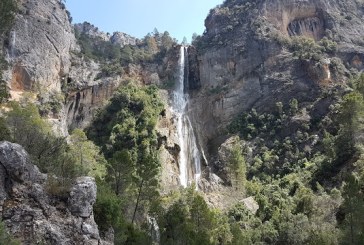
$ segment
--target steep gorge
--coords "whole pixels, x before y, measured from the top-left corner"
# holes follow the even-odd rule
[[[235,192],[229,171],[230,151],[234,144],[242,144],[248,168],[253,169],[262,142],[266,140],[269,147],[277,143],[265,139],[270,137],[280,142],[294,141],[298,130],[307,133],[309,139],[297,143],[296,151],[300,151],[310,160],[317,144],[324,141],[325,134],[314,124],[332,116],[332,108],[342,95],[347,94],[350,77],[364,70],[364,53],[362,36],[364,36],[363,5],[360,1],[349,1],[344,4],[340,1],[311,0],[257,1],[228,0],[211,11],[205,22],[206,32],[187,47],[174,46],[157,62],[152,60],[138,64],[128,63],[122,74],[102,76],[102,63],[79,55],[80,49],[66,11],[59,0],[33,2],[21,0],[20,9],[5,47],[5,57],[10,65],[3,78],[7,82],[14,100],[29,92],[47,97],[53,92],[64,95],[60,112],[46,115],[60,135],[67,135],[69,130],[88,126],[98,110],[104,106],[120,85],[133,81],[142,86],[152,84],[165,88],[160,91],[166,106],[157,123],[158,139],[161,155],[161,193],[166,194],[182,186],[187,187],[194,175],[198,187],[210,205],[225,209],[238,202],[247,203],[246,192]],[[263,133],[250,134],[240,142],[227,128],[238,116],[248,112],[251,117],[268,117],[277,112],[277,103],[288,109],[294,98],[299,106],[286,119],[280,118],[284,123],[283,129],[274,131],[269,137]],[[79,32],[97,39],[123,46],[137,46],[140,41],[120,32],[109,36],[84,23],[76,26]],[[250,197],[250,204],[256,212],[256,202]],[[271,163],[264,158],[263,168]],[[99,240],[99,235],[95,232],[93,240]],[[276,162],[287,160],[280,158]],[[169,84],[174,79],[174,86]]]

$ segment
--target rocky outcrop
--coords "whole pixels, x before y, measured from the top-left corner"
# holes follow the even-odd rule
[[[159,119],[156,127],[158,134],[158,140],[160,152],[160,157],[162,166],[161,171],[161,191],[165,194],[180,187],[179,171],[178,160],[178,156],[180,151],[179,142],[177,138],[177,131],[176,126],[174,122],[173,114],[170,107],[166,107]],[[165,104],[167,105],[169,99],[168,92],[162,89],[160,95]]]
[[[126,45],[133,45],[133,46],[137,44],[138,40],[138,39],[129,35],[125,33],[119,32],[114,32],[110,39],[111,43],[121,45],[119,46],[123,47]]]
[[[107,33],[101,31],[96,27],[88,22],[82,22],[84,23],[79,23],[74,25],[75,29],[79,34],[83,34],[93,38],[99,39],[103,41],[111,42],[112,44],[116,44],[120,46],[120,47],[124,47],[126,45],[136,45],[138,41],[138,39],[127,34],[122,32],[115,32],[111,35]]]
[[[75,30],[80,34],[83,34],[93,38],[98,38],[102,40],[103,41],[109,41],[110,39],[110,34],[106,33],[103,32],[98,29],[99,28],[95,26],[88,22],[82,22],[84,23],[79,23],[74,25]]]
[[[50,184],[48,176],[39,172],[38,168],[30,162],[28,155],[20,145],[2,141],[0,145],[0,216],[3,220],[8,231],[12,234],[24,244],[62,244],[66,245],[70,244],[111,244],[112,242],[107,242],[100,239],[98,228],[94,220],[93,215],[92,206],[95,202],[96,198],[96,188],[95,179],[88,177],[79,177],[72,186],[69,194],[66,198],[53,195],[49,193]]]
[[[96,195],[97,189],[96,184],[93,178],[89,177],[83,177],[77,179],[74,185],[71,189],[70,192],[69,205],[71,213],[76,216],[84,218],[87,218],[91,216],[93,211],[93,205],[96,200]]]
[[[58,0],[48,0],[32,1],[18,0],[19,11],[16,15],[15,22],[11,30],[8,43],[6,47],[6,59],[10,64],[9,69],[4,75],[5,81],[8,81],[12,91],[17,91],[42,90],[41,92],[52,90],[60,91],[61,85],[61,77],[69,72],[71,62],[70,51],[78,49],[72,27],[69,21],[69,17],[66,11],[64,4]]]
[[[253,214],[257,214],[255,213],[257,212],[259,208],[259,204],[255,201],[254,197],[250,197],[246,198],[240,201],[242,203],[243,203],[246,208],[247,209],[253,213]]]

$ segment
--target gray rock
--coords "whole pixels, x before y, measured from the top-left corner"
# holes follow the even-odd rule
[[[109,41],[110,39],[110,35],[99,30],[98,27],[97,27],[93,25],[88,22],[82,22],[84,23],[79,23],[74,25],[74,27],[80,34],[84,34],[89,36],[93,38],[98,38],[104,41]]]
[[[348,1],[344,6],[340,0],[271,0],[249,1],[228,1],[212,10],[205,21],[206,30],[200,39],[197,47],[197,52],[193,51],[194,55],[190,55],[190,74],[194,74],[191,79],[199,85],[191,92],[191,99],[189,107],[193,124],[201,145],[208,145],[215,150],[224,142],[226,133],[226,126],[238,115],[249,110],[254,107],[258,112],[268,112],[273,110],[277,101],[287,105],[292,98],[296,98],[300,103],[312,103],[322,95],[322,87],[331,88],[344,83],[348,78],[343,74],[353,67],[359,70],[364,70],[364,55],[363,42],[364,30],[363,17],[364,13],[361,2],[355,1]],[[338,44],[337,53],[327,53],[321,55],[321,62],[305,61],[297,58],[286,44],[295,36],[311,38],[318,41],[325,36]],[[347,68],[343,66],[341,75],[328,60],[337,59],[339,64],[346,64]],[[209,155],[211,159],[216,156],[216,150]]]
[[[29,1],[21,0],[19,4],[19,11],[15,19],[15,23],[10,33],[6,59],[11,64],[10,68],[6,73],[5,80],[10,82],[10,86],[12,90],[20,91],[36,89],[36,85],[44,90],[55,90],[59,91],[61,87],[61,77],[69,72],[71,64],[70,50],[79,50],[73,31],[73,29],[69,21],[69,17],[63,4],[58,0],[49,0]]]
[[[91,216],[93,211],[93,204],[95,203],[96,199],[97,188],[95,182],[95,180],[91,177],[79,177],[74,185],[70,191],[69,203],[70,209],[73,215],[80,217],[87,218]]]
[[[122,47],[126,45],[136,45],[138,40],[136,38],[129,35],[125,33],[119,32],[114,32],[110,39],[110,40],[113,44],[117,44],[121,46]]]
[[[259,208],[259,204],[257,203],[253,197],[250,197],[246,198],[240,201],[242,203],[243,203],[246,208],[254,214],[256,214],[256,212],[257,212]]]
[[[101,241],[97,225],[92,214],[92,205],[96,199],[96,185],[94,179],[90,177],[86,177],[78,178],[71,190],[69,202],[65,202],[62,198],[48,193],[48,188],[47,176],[40,173],[38,169],[30,162],[27,154],[23,148],[19,145],[3,141],[5,142],[0,142],[0,216],[3,220],[6,226],[8,231],[20,240],[22,244],[61,244],[65,245],[82,244],[113,244],[112,241]]]
[[[31,164],[27,152],[20,145],[4,141],[3,140],[0,144],[0,164],[6,172],[8,178],[10,178],[18,182],[30,181],[31,182],[41,182],[45,180],[45,176],[41,174],[39,170],[35,165]],[[4,175],[4,173],[1,174]]]

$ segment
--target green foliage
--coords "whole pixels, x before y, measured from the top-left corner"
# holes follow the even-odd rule
[[[212,95],[215,94],[219,94],[223,92],[227,92],[228,91],[228,87],[226,86],[222,86],[218,85],[218,86],[210,88],[208,92]]]
[[[96,202],[93,208],[96,222],[97,223],[101,233],[107,232],[110,227],[114,227],[115,237],[115,244],[122,244],[126,240],[125,233],[125,229],[126,223],[124,220],[123,209],[120,207],[123,207],[123,202],[108,185],[104,182],[98,181],[97,185],[98,189]]]
[[[363,195],[363,142],[362,138],[363,132],[364,101],[363,74],[352,80],[353,91],[348,93],[337,99],[337,103],[330,106],[325,116],[308,121],[304,120],[312,107],[305,107],[295,99],[291,99],[288,105],[280,102],[276,103],[276,110],[271,113],[260,113],[253,109],[249,112],[241,115],[228,127],[231,133],[238,134],[245,139],[253,151],[251,159],[247,159],[247,179],[245,186],[248,195],[253,197],[260,204],[256,215],[251,213],[242,205],[237,205],[230,210],[228,215],[234,218],[230,221],[230,229],[233,235],[232,244],[280,244],[363,244],[363,223],[361,218],[364,212]],[[346,178],[342,190],[343,194],[332,186],[340,186],[347,168],[354,172]]]
[[[202,196],[200,196],[192,187],[185,190],[176,198],[174,198],[166,204],[159,212],[155,214],[158,218],[158,222],[161,232],[161,244],[220,244],[219,242],[226,244],[231,241],[231,234],[226,218],[208,208],[208,207]]]
[[[104,147],[103,150],[108,158],[112,157],[113,153],[125,149],[133,150],[135,147],[144,148],[156,145],[156,136],[154,128],[158,117],[163,108],[161,101],[158,96],[158,91],[156,87],[149,87],[141,88],[130,84],[119,89],[111,100],[109,105],[102,111],[97,116],[92,125],[88,130],[88,136],[95,141],[98,145],[105,146],[105,144],[111,144],[112,147],[108,149]]]
[[[242,147],[238,141],[233,145],[230,153],[229,162],[230,178],[232,182],[232,186],[237,190],[241,191],[243,187],[246,180],[246,164],[243,153],[242,152]]]
[[[325,37],[318,42],[316,42],[312,38],[308,38],[303,36],[299,36],[297,37],[292,37],[292,39],[288,43],[289,47],[295,56],[301,59],[308,60],[313,60],[318,61],[323,57],[324,53],[328,53],[331,54],[336,52],[337,46],[336,42],[330,40],[326,37]]]
[[[6,232],[4,223],[0,220],[0,244],[13,245],[20,245],[21,243],[15,239],[10,235]]]
[[[12,25],[13,24],[14,16],[17,10],[17,4],[15,0],[2,0],[0,3],[0,37],[1,37],[7,32],[8,32]]]
[[[145,233],[135,227],[134,224],[137,219],[148,211],[149,206],[159,198],[158,187],[158,179],[160,168],[160,163],[158,153],[158,145],[155,127],[159,116],[164,107],[159,97],[157,88],[153,86],[147,87],[140,87],[130,84],[119,88],[104,110],[98,114],[88,131],[89,137],[101,146],[108,162],[107,167],[107,173],[105,178],[106,184],[112,187],[114,197],[110,200],[126,200],[118,207],[123,213],[119,221],[110,221],[110,217],[99,214],[100,219],[108,220],[107,225],[123,231],[124,233],[120,235],[121,239],[127,244],[144,244],[137,242],[145,241],[147,237]],[[98,209],[104,209],[104,205],[113,205],[100,195],[100,200]],[[125,228],[119,229],[120,226]]]
[[[100,179],[104,179],[106,172],[106,161],[103,156],[99,149],[92,141],[88,140],[86,135],[83,131],[79,129],[75,129],[70,136],[69,148],[67,153],[70,157],[75,163],[82,171],[84,175],[91,176]]]
[[[48,97],[48,98],[43,97],[42,94],[45,94],[41,92],[38,96],[38,100],[40,103],[39,107],[38,108],[42,116],[46,116],[52,113],[55,115],[56,115],[61,111],[64,99],[64,98],[63,94],[59,93],[53,93],[51,92]]]
[[[103,64],[101,68],[101,72],[96,76],[96,80],[101,78],[104,77],[119,75],[121,75],[120,76],[124,74],[124,70],[122,66],[121,66],[119,62],[113,62],[111,63],[107,63]]]
[[[349,175],[344,186],[344,193],[343,191],[344,202],[342,205],[343,210],[345,214],[345,218],[343,226],[343,244],[362,244],[364,241],[364,222],[362,218],[361,218],[364,212],[364,194],[362,193],[363,183],[362,179],[354,173],[355,174]]]
[[[361,244],[363,238],[361,217],[363,212],[361,175],[355,174],[346,181],[343,190],[344,201],[339,211],[339,207],[342,201],[339,190],[329,192],[333,187],[340,185],[342,178],[338,173],[349,166],[361,174],[363,163],[362,159],[363,105],[363,76],[359,76],[352,83],[354,91],[345,94],[336,105],[332,105],[325,117],[319,118],[309,121],[303,120],[310,111],[311,107],[303,105],[293,98],[288,104],[277,102],[275,110],[271,113],[259,113],[253,109],[249,112],[241,115],[228,127],[231,133],[238,134],[243,138],[252,149],[252,158],[247,159],[247,179],[245,186],[248,195],[253,197],[259,204],[259,209],[255,215],[246,210],[244,206],[237,206],[229,211],[229,216],[235,218],[230,221],[230,229],[233,236],[232,244],[260,244]],[[341,231],[338,229],[339,221]],[[325,186],[321,186],[317,181]]]
[[[325,37],[320,40],[319,45],[323,47],[324,51],[328,53],[332,53],[336,52],[337,48],[337,43],[328,39],[329,38]]]
[[[54,161],[58,156],[62,155],[64,144],[64,139],[58,138],[53,135],[51,131],[51,128],[41,117],[36,106],[32,104],[28,104],[23,106],[17,103],[10,103],[11,109],[6,115],[5,120],[10,133],[10,137],[7,140],[17,143],[23,146],[31,156],[33,161],[44,171],[49,171],[49,163]]]
[[[2,77],[1,69],[2,69],[0,66],[0,104],[4,103],[5,102],[6,102],[9,97],[9,94],[7,86],[5,81],[1,80],[1,75]]]
[[[154,33],[146,35],[144,38],[135,45],[126,45],[122,47],[118,44],[114,44],[110,41],[105,41],[98,37],[93,37],[84,33],[80,33],[76,31],[76,37],[81,48],[81,54],[88,59],[92,59],[101,63],[101,71],[96,78],[97,79],[107,76],[121,75],[124,74],[124,70],[131,64],[144,64],[145,62],[162,63],[168,52],[176,43],[175,39],[171,38],[168,32],[159,33],[156,29]]]
[[[9,111],[5,113],[4,117],[0,117],[0,139],[20,144],[24,147],[29,154],[32,162],[38,166],[42,172],[50,173],[56,176],[48,179],[48,189],[49,193],[66,198],[72,179],[82,175],[89,175],[100,178],[103,178],[105,174],[105,161],[102,155],[99,154],[99,149],[92,142],[88,141],[84,133],[80,130],[75,130],[70,139],[70,144],[67,143],[65,138],[55,136],[52,131],[50,125],[41,118],[37,107],[33,104],[21,104],[14,102],[7,104]]]
[[[291,44],[291,48],[295,56],[296,56],[301,59],[307,59],[320,60],[323,51],[323,47],[316,43],[312,38],[308,38],[303,36],[298,36],[300,37],[293,37],[292,40]]]

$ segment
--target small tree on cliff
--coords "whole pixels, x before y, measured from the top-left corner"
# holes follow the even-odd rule
[[[232,184],[232,185],[236,190],[241,191],[246,180],[246,164],[245,159],[242,152],[242,147],[239,141],[235,143],[234,144],[230,150],[229,165],[229,172]]]

